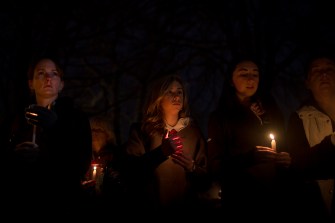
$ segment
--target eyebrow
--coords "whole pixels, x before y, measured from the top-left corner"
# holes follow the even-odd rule
[[[238,70],[241,71],[242,70],[243,71],[250,70],[255,71],[259,71],[259,69],[257,68],[251,68],[243,67],[239,67]]]

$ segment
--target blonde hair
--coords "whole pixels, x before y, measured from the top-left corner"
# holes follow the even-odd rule
[[[168,75],[155,81],[147,101],[144,111],[144,115],[142,125],[142,130],[151,136],[156,133],[160,134],[164,134],[165,123],[163,117],[163,111],[161,106],[161,102],[164,96],[169,89],[169,87],[175,80],[182,86],[183,94],[183,106],[179,114],[179,118],[187,117],[189,114],[189,110],[187,97],[186,90],[185,86],[180,76],[176,75]]]
[[[107,143],[110,143],[114,145],[116,144],[116,137],[113,130],[110,120],[107,117],[103,116],[94,116],[90,118],[90,122],[91,130],[94,131],[94,129],[99,129],[105,132],[107,139]]]

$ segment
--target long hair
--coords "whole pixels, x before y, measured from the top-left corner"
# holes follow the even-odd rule
[[[183,106],[179,113],[179,118],[187,117],[189,114],[189,109],[186,89],[184,84],[181,78],[177,75],[168,75],[155,81],[149,96],[145,107],[144,108],[144,115],[142,125],[142,131],[146,132],[147,134],[151,136],[156,133],[160,134],[164,134],[165,123],[163,115],[164,115],[162,107],[161,102],[164,96],[167,92],[172,82],[177,81],[182,86],[183,94]]]

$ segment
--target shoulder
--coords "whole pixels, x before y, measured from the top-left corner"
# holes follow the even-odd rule
[[[62,122],[72,123],[73,125],[77,125],[84,126],[82,125],[89,126],[90,124],[89,119],[89,115],[81,109],[77,107],[75,107],[73,100],[68,98],[60,98],[56,100],[54,110],[57,113],[58,119],[62,120]]]
[[[74,102],[72,98],[66,97],[60,97],[62,98],[58,98],[55,102],[55,109],[57,113],[72,115],[76,117],[81,116],[86,116],[86,113],[82,110],[80,108],[76,107]]]
[[[186,127],[184,128],[189,129],[199,135],[203,135],[202,129],[201,128],[199,124],[196,120],[196,119],[189,117],[187,123],[188,123]]]

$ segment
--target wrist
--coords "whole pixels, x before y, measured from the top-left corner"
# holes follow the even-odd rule
[[[192,167],[190,171],[188,172],[194,172],[196,168],[196,165],[194,160],[192,160]]]

